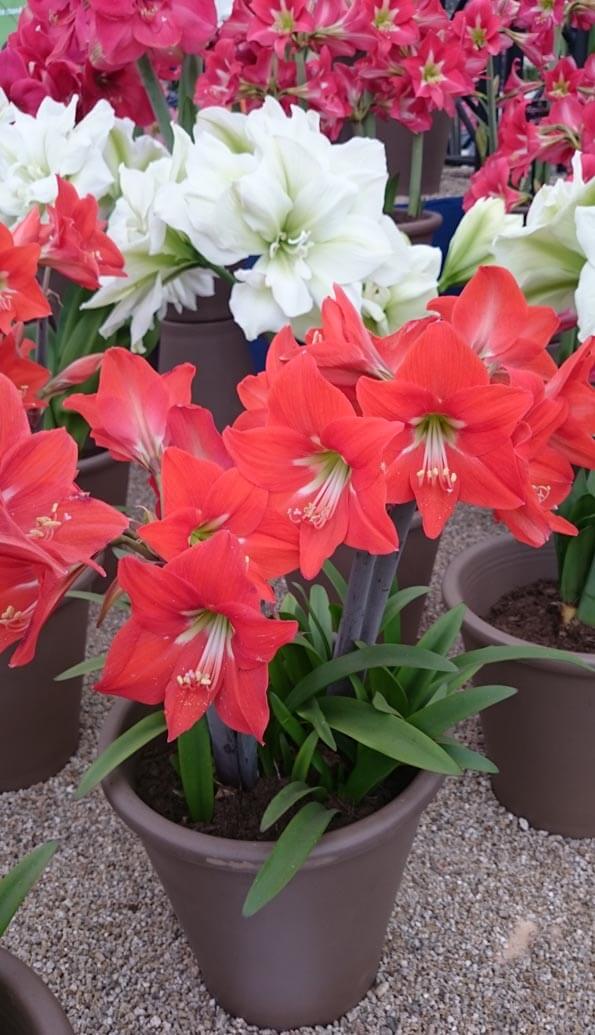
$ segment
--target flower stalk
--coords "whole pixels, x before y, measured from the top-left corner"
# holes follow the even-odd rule
[[[137,59],[138,70],[150,100],[164,143],[170,152],[173,150],[174,137],[169,108],[159,80],[156,74],[150,59],[146,53]]]
[[[412,144],[410,175],[408,212],[409,216],[416,218],[421,214],[422,206],[422,184],[423,164],[424,142],[424,133],[414,133]]]

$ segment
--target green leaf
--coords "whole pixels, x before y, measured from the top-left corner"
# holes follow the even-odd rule
[[[309,603],[309,625],[313,640],[316,647],[315,630],[320,638],[319,654],[325,659],[331,657],[333,637],[332,619],[328,595],[324,587],[318,584],[313,584],[310,590]]]
[[[418,647],[433,651],[440,655],[446,655],[453,645],[460,632],[466,608],[462,603],[440,617],[423,635],[418,642]],[[408,696],[411,710],[416,710],[425,703],[427,690],[432,681],[432,674],[427,672],[419,673],[414,666],[406,669],[401,669],[398,675],[399,682]]]
[[[104,600],[104,598],[102,594],[86,591],[73,589],[66,593],[66,598],[73,599],[78,599],[88,601],[95,604],[102,605]]]
[[[515,688],[499,685],[486,685],[463,690],[428,705],[424,708],[409,716],[408,721],[431,737],[436,737],[461,721],[479,712],[512,696],[517,692]]]
[[[312,725],[321,741],[334,752],[337,749],[336,742],[331,729],[321,709],[317,699],[313,698],[307,706],[299,710],[298,714]]]
[[[385,781],[400,764],[399,762],[360,744],[358,748],[357,760],[347,780],[341,789],[342,795],[351,800],[360,801],[377,786]]]
[[[585,581],[595,553],[595,526],[585,528],[575,537],[570,539],[566,549],[560,579],[560,594],[563,601],[573,605],[578,604],[582,594]]]
[[[84,775],[74,795],[77,800],[83,797],[92,790],[108,775],[137,751],[151,741],[166,731],[166,724],[163,710],[150,713],[127,730],[108,746],[105,750],[92,764]]]
[[[280,700],[273,692],[269,692],[270,705],[274,715],[284,731],[299,749],[307,739],[307,735],[300,723],[288,709],[286,703]],[[329,786],[331,781],[330,771],[327,765],[317,752],[312,758],[311,763],[320,775],[325,786]],[[284,763],[287,769],[287,758]]]
[[[256,876],[245,901],[242,912],[246,918],[254,915],[281,892],[296,874],[327,829],[337,810],[330,810],[318,802],[309,802],[291,820],[279,838],[270,854]]]
[[[595,626],[595,552],[584,584],[577,612],[577,618],[581,621],[588,625]]]
[[[299,749],[295,759],[292,771],[292,779],[299,781],[306,781],[319,740],[316,730],[312,730],[308,735]]]
[[[462,770],[468,769],[489,774],[494,774],[498,773],[498,769],[488,758],[453,739],[444,737],[439,739],[439,742],[454,761],[459,765]]]
[[[385,714],[400,715],[387,701],[383,694],[378,690],[374,695],[371,703],[376,710]]]
[[[193,822],[208,822],[212,819],[214,806],[214,778],[211,742],[206,718],[204,716],[190,729],[178,737],[177,746],[180,776],[190,817]]]
[[[397,761],[422,769],[445,774],[457,774],[461,771],[444,750],[424,733],[397,716],[381,713],[369,704],[350,698],[327,697],[320,701],[320,705],[331,727],[360,743]]]
[[[297,620],[300,627],[303,630],[307,629],[307,620],[305,612],[299,603],[296,597],[293,593],[287,593],[281,604],[280,611],[283,616]]]
[[[579,656],[571,652],[529,644],[519,646],[489,646],[464,653],[453,659],[456,667],[461,669],[468,666],[473,665],[479,668],[485,665],[513,660],[550,660],[562,663],[567,663],[591,672],[595,671],[592,666],[582,661]]]
[[[454,667],[449,660],[418,646],[394,645],[381,644],[361,648],[319,666],[299,681],[285,702],[290,709],[297,709],[322,689],[357,672],[377,667],[390,667],[408,665],[415,669],[446,672],[454,672]]]
[[[401,715],[406,715],[409,710],[408,699],[395,674],[386,668],[371,669],[368,675],[368,679],[370,687],[373,693],[381,693],[392,707]]]
[[[348,589],[348,585],[346,580],[333,563],[328,559],[323,566],[323,571],[334,588],[340,600],[344,603]]]
[[[104,666],[107,655],[106,653],[87,659],[68,669],[54,677],[54,681],[61,682],[101,670]]]
[[[382,633],[390,622],[391,623],[402,610],[415,600],[427,594],[429,587],[423,586],[413,586],[398,591],[389,598],[385,609],[381,629]]]
[[[4,934],[18,909],[32,888],[41,876],[48,863],[53,856],[58,846],[58,841],[52,840],[37,847],[16,864],[14,868],[0,880],[0,937]]]
[[[320,792],[321,788],[309,786],[301,781],[293,781],[281,789],[270,802],[263,815],[259,829],[264,832],[272,826],[299,801],[309,794]]]

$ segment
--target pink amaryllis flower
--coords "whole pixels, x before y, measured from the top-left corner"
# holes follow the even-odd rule
[[[224,433],[224,441],[241,473],[249,480],[271,492],[271,505],[279,511],[281,521],[298,527],[300,568],[305,578],[315,578],[324,563],[341,543],[379,554],[390,553],[397,548],[396,531],[386,511],[386,481],[383,463],[386,450],[397,430],[384,420],[360,418],[342,392],[324,379],[311,356],[304,352],[288,362],[269,390],[267,426],[243,430],[228,428]]]
[[[535,372],[546,378],[556,372],[556,365],[545,349],[559,327],[559,318],[551,307],[528,305],[515,277],[505,269],[493,266],[480,268],[464,289],[460,296],[444,296],[429,303],[428,309],[438,312],[473,349],[485,364],[491,376],[502,370],[518,368]]]
[[[115,637],[102,676],[96,688],[99,692],[129,698],[152,706],[164,702],[169,741],[191,728],[213,704],[222,720],[233,730],[253,735],[262,743],[269,716],[267,697],[268,663],[280,647],[294,639],[298,623],[264,618],[261,611],[259,593],[246,574],[243,548],[230,532],[220,531],[208,540],[185,551],[160,569],[133,558],[124,558],[119,565],[119,583],[132,602],[132,615]]]
[[[217,15],[214,0],[122,0],[116,3],[112,0],[88,0],[89,9],[94,18],[94,37],[92,41],[92,51],[93,62],[100,67],[117,68],[136,60],[149,51],[168,51],[180,47],[184,53],[195,54],[200,52],[217,28]]]
[[[398,433],[390,448],[394,458],[388,472],[388,497],[391,502],[400,503],[415,499],[421,514],[425,533],[432,539],[439,535],[459,500],[485,507],[514,508],[523,502],[520,483],[517,492],[498,476],[498,460],[501,450],[510,448],[513,434],[523,416],[531,406],[532,396],[524,390],[504,384],[490,384],[488,371],[473,349],[462,340],[450,326],[444,322],[431,324],[412,346],[393,381],[383,382],[361,378],[356,392],[363,413],[393,421]]]

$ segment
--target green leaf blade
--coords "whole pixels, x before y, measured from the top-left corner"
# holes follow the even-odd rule
[[[293,781],[281,789],[269,803],[261,819],[260,829],[263,833],[276,823],[282,816],[307,795],[318,792],[319,788],[310,786],[302,781]]]
[[[137,751],[152,740],[166,731],[166,724],[164,715],[162,711],[156,711],[146,716],[127,730],[109,745],[106,749],[92,764],[84,775],[74,795],[75,800],[79,800],[96,787],[105,777]]]
[[[37,847],[20,861],[13,869],[0,880],[0,937],[4,934],[20,906],[32,888],[38,881],[55,852],[58,846],[58,841],[52,840]]]

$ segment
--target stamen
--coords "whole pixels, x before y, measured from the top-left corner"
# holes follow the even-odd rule
[[[341,499],[344,490],[351,478],[351,469],[339,453],[328,451],[321,452],[294,461],[295,466],[307,466],[315,471],[315,477],[300,490],[298,495],[310,495],[316,491],[314,498],[309,500],[303,507],[293,506],[288,509],[288,518],[297,525],[303,521],[310,523],[315,529],[321,529],[332,518]]]

